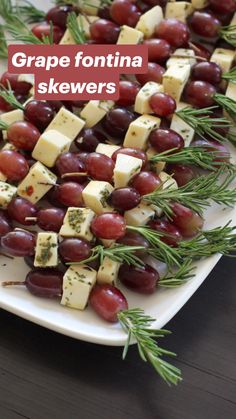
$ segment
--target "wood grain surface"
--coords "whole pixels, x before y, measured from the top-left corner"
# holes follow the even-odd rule
[[[184,380],[177,388],[168,386],[162,382],[151,368],[139,360],[135,347],[131,348],[126,361],[121,361],[121,348],[103,347],[74,340],[47,330],[0,310],[0,419],[123,419],[235,419],[236,415],[236,289],[235,260],[222,258],[219,264],[198,291],[172,321],[167,326],[174,333],[164,340],[165,346],[179,353],[175,364],[182,369]]]

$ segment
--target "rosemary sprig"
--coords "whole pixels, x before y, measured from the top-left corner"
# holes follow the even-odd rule
[[[0,96],[8,103],[14,108],[24,110],[24,107],[16,98],[13,91],[12,90],[10,85],[8,82],[8,89],[6,88],[2,85],[0,85]]]
[[[141,259],[137,257],[134,253],[138,250],[145,250],[145,248],[141,246],[130,246],[116,245],[109,248],[106,248],[101,245],[98,245],[92,249],[92,253],[90,257],[80,262],[72,262],[67,264],[70,265],[82,263],[87,263],[97,259],[99,259],[101,265],[105,257],[106,256],[114,261],[122,263],[126,263],[138,267],[143,266],[144,264]]]
[[[207,150],[207,147],[187,147],[179,151],[175,148],[171,149],[155,155],[155,156],[151,157],[150,162],[155,163],[161,161],[168,163],[193,164],[208,170],[215,170],[216,166],[219,166],[219,164],[226,164],[223,162],[214,161],[218,157],[222,157],[222,152],[217,150],[213,151],[211,149]]]
[[[6,24],[12,25],[16,28],[14,29],[21,29],[22,27],[26,27],[24,23],[20,18],[15,12],[15,5],[14,7],[11,0],[1,0],[0,5],[0,16]]]
[[[147,226],[126,226],[130,230],[135,231],[142,235],[150,243],[151,247],[148,251],[149,254],[162,261],[166,263],[169,268],[175,265],[179,266],[181,261],[178,253],[177,249],[170,246],[163,242],[160,238],[165,234],[152,229]]]
[[[225,141],[226,137],[217,132],[214,128],[226,128],[231,126],[231,123],[225,117],[215,118],[211,118],[213,111],[218,106],[207,107],[209,108],[198,109],[194,109],[190,107],[187,107],[181,110],[176,112],[176,113],[180,118],[194,129],[196,133],[203,138],[206,135],[208,135],[215,139],[221,142]]]
[[[4,122],[0,119],[0,130],[7,130],[8,129],[9,125]]]
[[[15,7],[15,11],[21,16],[23,16],[24,20],[28,23],[33,23],[43,21],[45,20],[45,16],[46,16],[45,12],[36,8],[30,1],[26,0],[20,0],[26,5],[18,5],[18,3]]]
[[[194,271],[196,267],[195,268],[192,264],[192,259],[188,258],[184,260],[182,264],[177,271],[173,272],[171,271],[164,277],[158,282],[158,285],[168,288],[174,288],[180,286],[185,283],[191,278],[195,276],[193,272]]]
[[[221,28],[219,35],[227,42],[233,46],[236,47],[236,25],[228,25],[230,26],[225,26]]]
[[[201,176],[192,180],[185,185],[176,189],[171,189],[171,184],[164,189],[160,188],[149,194],[143,196],[143,199],[148,202],[161,208],[166,216],[170,218],[173,214],[171,202],[175,201],[184,205],[202,215],[203,209],[210,205],[208,200],[212,200],[219,204],[232,207],[236,202],[236,189],[227,189],[228,187],[235,178],[235,172],[229,170],[224,180],[220,183],[217,182],[221,175],[225,174],[225,167],[221,167],[221,168],[207,176]]]
[[[75,12],[70,12],[67,19],[67,26],[70,32],[70,33],[73,37],[76,44],[83,44],[86,42],[86,38],[83,26],[82,22],[79,16],[79,20],[78,18]]]
[[[5,26],[6,31],[11,35],[14,41],[18,41],[22,42],[26,44],[45,45],[52,45],[53,43],[53,26],[51,22],[50,36],[43,36],[42,40],[41,40],[35,36],[31,30],[29,30],[27,26],[22,27],[20,28],[16,28],[14,24],[7,23]]]
[[[230,70],[230,71],[223,73],[222,78],[233,83],[236,83],[236,67],[235,67]]]
[[[8,55],[8,48],[4,33],[3,29],[0,25],[0,59],[7,59]]]
[[[151,317],[145,314],[144,311],[138,308],[133,308],[135,309],[124,310],[119,313],[118,316],[119,321],[122,327],[128,335],[126,343],[123,352],[123,360],[126,357],[131,339],[132,337],[136,340],[139,353],[142,360],[151,364],[159,375],[169,384],[177,384],[182,380],[181,376],[181,372],[179,369],[162,359],[163,355],[174,357],[176,356],[176,354],[160,347],[157,343],[155,339],[164,337],[170,333],[169,331],[162,329],[151,329],[150,327],[155,320]]]
[[[234,121],[235,123],[236,121],[236,101],[222,94],[218,94],[218,93],[214,95],[214,100],[227,112]]]

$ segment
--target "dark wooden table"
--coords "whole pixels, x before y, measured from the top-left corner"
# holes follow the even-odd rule
[[[177,388],[170,388],[162,382],[151,368],[139,360],[135,347],[131,347],[127,361],[121,361],[121,348],[108,348],[77,341],[52,332],[30,323],[0,310],[0,419],[19,419],[23,418],[38,419],[158,419],[234,419],[236,415],[236,296],[235,260],[223,258],[204,284],[173,320],[168,324],[168,328],[173,331],[173,335],[165,339],[165,345],[179,354],[176,364],[182,369],[184,380]]]

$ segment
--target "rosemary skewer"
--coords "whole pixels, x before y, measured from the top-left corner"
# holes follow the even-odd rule
[[[8,83],[8,90],[5,86],[1,85],[0,86],[0,96],[15,109],[19,109],[23,111],[24,111],[24,105],[17,100],[12,89],[11,88],[10,83]]]
[[[222,94],[215,94],[214,97],[215,102],[223,108],[229,115],[232,118],[235,123],[236,121],[236,101]]]
[[[19,28],[16,28],[14,24],[10,23],[8,23],[4,26],[6,31],[11,35],[14,41],[18,41],[26,44],[45,45],[53,45],[53,25],[51,21],[50,28],[50,32],[49,36],[43,36],[41,40],[34,35],[32,31],[28,29],[28,27],[24,25]]]
[[[4,32],[2,27],[0,27],[0,59],[7,59],[8,55],[8,50],[7,41],[6,43]]]
[[[158,285],[163,287],[170,288],[174,288],[182,285],[195,276],[193,272],[195,268],[197,267],[193,266],[193,262],[191,258],[186,258],[176,272],[171,270],[163,277],[163,278],[159,280]]]
[[[236,47],[236,25],[229,25],[221,28],[219,35],[227,42],[231,45],[235,47]]]
[[[15,8],[14,8],[16,13],[17,13],[21,16],[23,16],[24,20],[28,23],[37,23],[45,20],[46,14],[45,12],[35,7],[30,1],[26,0],[20,0],[26,5],[22,5],[16,4]]]
[[[236,67],[233,68],[227,72],[223,73],[222,78],[233,83],[236,83]]]
[[[74,40],[76,43],[77,44],[83,44],[86,42],[86,38],[81,19],[81,17],[78,18],[78,17],[75,12],[70,12],[67,19],[67,27]]]

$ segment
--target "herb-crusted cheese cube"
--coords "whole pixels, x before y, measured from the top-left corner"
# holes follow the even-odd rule
[[[81,112],[80,115],[85,121],[85,126],[89,128],[93,127],[95,125],[99,122],[114,105],[114,101],[94,100],[90,100],[85,106]]]
[[[191,0],[192,5],[194,9],[202,9],[208,6],[209,2],[208,0]]]
[[[108,284],[113,285],[116,283],[120,266],[121,265],[119,262],[111,260],[111,259],[106,256],[105,257],[103,261],[103,262],[100,266],[97,275],[97,283],[100,284]]]
[[[68,110],[64,108],[61,108],[55,117],[51,122],[45,131],[46,132],[51,130],[55,130],[69,138],[72,142],[74,140],[83,128],[85,124],[85,122],[80,118]]]
[[[143,115],[136,119],[130,124],[124,140],[124,147],[129,147],[133,148],[137,147],[143,149],[144,151],[147,147],[148,138],[152,130],[159,128],[161,120],[159,118],[149,115],[143,114],[145,115]]]
[[[92,240],[93,236],[90,230],[90,226],[95,214],[91,209],[85,208],[69,207],[67,211],[59,234],[65,237],[78,237],[89,241]]]
[[[151,163],[151,167],[153,171],[157,174],[158,174],[162,171],[163,171],[166,165],[167,164],[163,161],[159,161],[155,163],[153,162],[149,162]],[[149,161],[153,156],[154,156],[158,154],[156,150],[154,148],[150,147],[146,152],[146,154]]]
[[[140,31],[131,27],[124,25],[121,28],[118,40],[117,39],[117,44],[121,45],[124,44],[133,44],[131,45],[139,44],[142,42],[143,38],[143,33]]]
[[[154,33],[155,32],[155,28],[163,19],[163,12],[161,7],[159,6],[155,6],[140,16],[138,23],[136,25],[135,29],[136,29],[142,32],[146,38],[150,38]]]
[[[35,255],[34,264],[35,267],[42,267],[40,268],[49,267],[56,267],[58,264],[58,244],[57,233],[51,232],[39,232],[37,238]]]
[[[227,49],[221,48],[216,48],[213,53],[210,59],[211,62],[214,62],[220,66],[222,70],[222,72],[228,72],[233,64],[235,57],[235,52],[236,51]]]
[[[31,168],[28,174],[18,186],[17,191],[19,195],[33,203],[37,203],[56,183],[57,177],[50,171],[41,163],[37,161]]]
[[[191,49],[177,48],[179,49],[176,49],[171,58],[170,57],[166,63],[167,68],[168,68],[173,65],[184,65],[189,64],[191,67],[196,64],[195,52]]]
[[[90,293],[96,281],[97,272],[89,266],[85,265],[73,265],[66,271],[63,280],[63,292],[61,302],[62,305],[75,309],[84,310],[87,304]]]
[[[168,68],[166,72],[165,72],[163,76],[163,80],[164,92],[168,94],[174,98],[178,103],[180,99],[184,88],[189,78],[191,68],[189,64],[181,66],[182,65],[174,65]]]
[[[37,160],[44,164],[48,167],[53,167],[59,155],[69,150],[71,144],[71,140],[67,137],[59,132],[55,130],[51,130],[43,133],[40,137],[32,153],[32,157]]]
[[[195,130],[188,124],[181,119],[177,114],[174,114],[171,121],[170,129],[174,130],[176,132],[180,135],[181,135],[184,140],[185,144],[185,147],[188,147],[193,139],[195,134]],[[189,104],[180,101],[177,107],[177,110],[180,110],[190,105],[187,105]]]
[[[180,1],[172,3],[167,3],[165,13],[165,19],[174,18],[183,22],[186,22],[186,18],[193,12],[193,7],[191,3],[183,1]]]
[[[107,200],[110,195],[114,189],[110,183],[103,181],[93,181],[93,180],[88,183],[88,185],[83,189],[82,193],[83,199],[86,206],[87,207],[91,209],[97,214],[101,214],[105,212],[111,212],[114,210],[107,202]]]
[[[140,114],[146,114],[153,113],[153,111],[150,106],[149,104],[149,100],[152,95],[156,93],[163,92],[164,90],[163,86],[155,82],[149,81],[151,82],[148,82],[141,88],[136,96],[134,108],[135,112],[139,113]]]
[[[0,208],[2,209],[6,209],[8,205],[16,193],[17,192],[17,188],[3,181],[0,181]]]
[[[98,20],[98,17],[96,16],[88,16],[90,15],[85,16],[81,14],[79,14],[77,18],[77,20],[79,24],[82,28],[85,36],[86,38],[90,38],[90,26],[94,21]],[[64,34],[62,38],[59,43],[61,45],[75,45],[76,43],[74,39],[72,34],[71,34],[69,29],[67,29]]]
[[[115,151],[116,151],[121,148],[119,147],[121,146],[107,144],[101,143],[97,146],[97,147],[95,151],[98,153],[103,154],[111,158]]]
[[[8,125],[11,125],[16,122],[25,120],[24,119],[24,114],[22,110],[21,109],[17,109],[1,114],[0,117],[0,121]],[[5,130],[3,130],[3,139],[6,140],[7,138],[7,131]]]
[[[142,165],[142,160],[135,157],[130,156],[123,154],[118,154],[117,157],[115,166],[114,171],[114,182],[115,188],[119,188],[127,186],[131,179],[140,172]]]
[[[136,226],[146,225],[154,216],[155,212],[151,206],[143,201],[138,205],[138,206],[132,209],[125,212],[124,215],[127,225]]]

